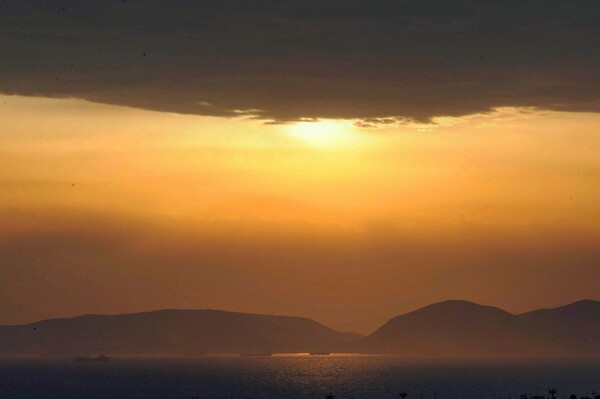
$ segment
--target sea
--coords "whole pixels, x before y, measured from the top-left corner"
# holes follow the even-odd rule
[[[523,394],[549,396],[548,391],[552,388],[557,390],[556,398],[568,398],[572,395],[592,397],[600,392],[600,358],[410,358],[402,357],[337,355],[325,356],[292,355],[265,357],[208,356],[202,357],[168,357],[154,358],[114,357],[110,362],[75,362],[71,359],[49,359],[42,358],[0,359],[0,399],[23,398],[31,399],[66,398],[128,398],[161,399],[165,398],[200,399],[238,398],[323,399],[329,394],[337,398],[399,398],[400,393],[407,393],[407,399],[474,399],[478,398],[517,399]]]

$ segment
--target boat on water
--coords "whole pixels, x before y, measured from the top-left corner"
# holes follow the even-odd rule
[[[208,353],[205,351],[194,351],[192,352],[188,352],[184,353],[184,356],[187,357],[204,357],[208,356]]]
[[[73,360],[79,362],[102,362],[111,361],[110,357],[109,357],[104,354],[100,354],[97,356],[79,356],[74,358]]]
[[[272,353],[270,352],[250,352],[246,353],[240,353],[239,356],[246,357],[267,357],[272,356]]]

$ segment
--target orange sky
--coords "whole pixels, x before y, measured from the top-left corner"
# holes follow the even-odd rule
[[[90,103],[80,100],[0,96],[0,323],[7,324],[84,313],[112,313],[174,307],[209,308],[307,316],[339,329],[368,332],[392,316],[438,300],[460,298],[520,311],[587,298],[599,299],[597,288],[600,279],[600,115],[507,108],[460,118],[436,118],[432,124],[403,123],[377,128],[359,128],[351,119],[272,125],[242,117],[232,119],[172,114]]]

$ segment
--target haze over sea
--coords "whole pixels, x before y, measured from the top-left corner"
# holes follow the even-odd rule
[[[417,358],[370,356],[289,356],[242,358],[237,357],[161,358],[117,358],[105,363],[80,363],[65,359],[0,359],[0,398],[23,398],[189,398],[195,395],[199,398],[323,398],[327,394],[334,394],[336,398],[397,398],[400,392],[409,393],[408,398],[462,398],[518,398],[521,394],[546,396],[549,388],[558,389],[557,398],[568,398],[570,394],[587,397],[600,390],[600,358],[469,358]]]

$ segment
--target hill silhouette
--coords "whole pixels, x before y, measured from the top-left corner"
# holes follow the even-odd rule
[[[529,312],[519,315],[519,318],[528,323],[531,329],[535,328],[538,341],[544,341],[546,349],[553,353],[578,354],[600,354],[600,302],[591,300],[583,300],[568,305],[552,309],[542,309]]]
[[[449,300],[427,306],[412,312],[395,317],[369,336],[356,343],[357,350],[366,353],[382,353],[416,355],[454,355],[458,356],[473,355],[584,355],[600,354],[600,302],[588,300],[575,303],[555,309],[543,309],[519,315],[515,315],[498,308],[457,300]]]
[[[358,334],[338,332],[308,318],[239,313],[214,310],[169,310],[117,315],[86,315],[72,318],[47,320],[20,326],[0,326],[0,355],[55,355],[68,356],[90,353],[135,354],[155,355],[159,354],[212,353],[220,354],[254,352],[291,353],[306,352],[353,352],[382,354],[461,356],[505,355],[600,355],[600,301],[584,300],[553,309],[542,309],[515,315],[498,308],[460,300],[447,300],[395,317],[366,338]]]
[[[70,355],[86,353],[147,354],[221,353],[262,352],[277,352],[342,351],[347,350],[347,344],[361,337],[357,334],[338,332],[307,318],[238,313],[213,310],[162,310],[150,312],[118,315],[87,315],[73,318],[47,320],[26,325],[0,327],[0,355]]]

